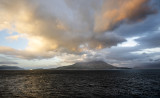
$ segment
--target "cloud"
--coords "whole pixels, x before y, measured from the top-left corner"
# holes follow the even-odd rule
[[[156,31],[156,33],[152,31],[152,33],[149,33],[145,35],[145,36],[140,39],[135,40],[144,47],[142,48],[151,48],[160,47],[160,31]]]
[[[97,15],[97,19],[95,25],[95,31],[98,32],[104,32],[109,30],[113,30],[118,27],[121,25],[119,24],[125,23],[129,24],[132,23],[139,22],[143,20],[149,15],[157,13],[157,11],[149,6],[149,4],[148,3],[152,0],[119,0],[117,3],[117,0],[111,0],[113,1],[107,0],[106,0],[104,4],[103,5],[102,10],[100,14],[101,15]]]
[[[147,18],[142,22],[141,22],[134,24],[128,24],[130,25],[126,24],[123,24],[118,28],[113,31],[120,35],[124,37],[129,37],[138,36],[142,36],[149,35],[147,34],[153,35],[154,32],[157,31],[160,26],[160,24],[159,26],[160,20],[158,18],[160,17],[160,13],[157,13],[157,14],[150,16]]]
[[[42,52],[41,50],[41,54],[39,51],[35,51],[23,50],[18,50],[8,47],[4,46],[0,46],[0,52],[1,54],[10,55],[18,58],[27,59],[36,59],[34,58],[38,59],[49,58],[54,57],[55,54],[59,55],[58,54],[58,53],[51,51],[50,52],[46,51],[48,52],[44,51]]]
[[[13,55],[19,58],[31,59],[36,58],[40,59],[43,58],[48,58],[52,57],[57,56],[64,53],[77,55],[81,55],[87,50],[95,51],[106,48],[109,48],[113,46],[117,46],[120,43],[126,41],[124,37],[114,32],[110,32],[107,30],[113,30],[122,23],[129,23],[140,22],[144,20],[148,15],[155,14],[156,10],[152,9],[148,4],[150,0],[119,0],[117,3],[117,0],[110,1],[110,0],[103,1],[103,0],[99,1],[95,0],[65,0],[67,1],[59,0],[55,1],[51,0],[36,0],[32,1],[22,0],[14,0],[14,2],[10,2],[9,0],[1,0],[0,3],[0,30],[6,29],[10,32],[18,32],[20,35],[10,36],[6,39],[18,39],[21,34],[25,34],[25,38],[28,40],[28,44],[24,50],[18,50],[8,47],[0,46],[0,53],[2,54],[9,55]],[[102,31],[104,33],[98,33]]]
[[[133,52],[131,53],[139,54],[148,53],[146,54],[155,53],[160,53],[160,48],[159,47],[157,48],[153,48],[145,49],[138,51]]]
[[[11,41],[18,40],[20,38],[25,38],[25,35],[20,34],[18,35],[12,35],[5,38],[8,40],[13,40]]]

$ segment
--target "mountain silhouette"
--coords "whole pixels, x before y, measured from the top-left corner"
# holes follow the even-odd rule
[[[12,66],[2,65],[1,67],[0,65],[0,70],[22,70],[24,69],[16,66]]]
[[[113,69],[119,69],[122,67],[117,67],[109,64],[103,61],[93,61],[89,62],[82,62],[76,63],[72,65],[59,67],[55,69],[62,70],[98,70]]]

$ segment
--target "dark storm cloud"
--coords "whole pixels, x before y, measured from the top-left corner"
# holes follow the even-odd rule
[[[151,33],[153,32],[149,33],[143,37],[139,39],[135,40],[141,45],[141,47],[145,48],[149,48],[160,47],[160,31],[155,32],[157,33]]]
[[[92,37],[90,42],[89,42],[91,46],[91,47],[91,48],[95,48],[94,47],[95,46],[99,46],[97,45],[101,46],[99,48],[101,49],[107,47],[117,46],[118,43],[122,43],[122,42],[126,41],[123,37],[116,34],[112,32],[111,33],[107,32],[108,33],[105,33],[101,35],[95,35]],[[94,46],[92,47],[92,45]]]
[[[152,16],[149,16],[147,19],[142,22],[141,22],[134,24],[127,25],[125,24],[121,25],[120,27],[113,31],[120,35],[123,36],[127,37],[138,36],[142,36],[147,33],[148,33],[152,34],[155,30],[156,32],[160,26],[160,21],[159,16],[160,18],[160,13],[158,13]]]
[[[129,53],[132,51],[135,51],[136,48],[130,47],[118,47],[120,48],[116,48],[108,49],[109,53],[110,54],[106,55],[106,59],[110,59],[119,60],[117,61],[122,60],[120,61],[134,60],[142,57],[140,57],[140,56]]]
[[[152,8],[150,4],[149,4],[151,0],[119,0],[117,3],[117,0],[113,0],[113,1],[106,0],[104,4],[103,3],[102,13],[100,13],[101,17],[97,16],[97,19],[95,29],[96,32],[104,32],[109,30],[113,30],[117,29],[120,25],[126,23],[126,24],[130,24],[140,22],[144,20],[148,15],[156,14],[157,12],[157,10]],[[112,7],[113,2],[114,4]]]

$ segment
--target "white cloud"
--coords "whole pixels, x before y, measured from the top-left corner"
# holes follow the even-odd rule
[[[145,49],[138,51],[132,52],[130,53],[137,54],[141,54],[145,53],[149,54],[154,53],[159,53],[160,51],[160,47],[158,47],[156,48]]]
[[[119,47],[134,47],[138,45],[140,45],[134,40],[141,38],[139,37],[131,37],[133,38],[129,38],[125,39],[128,41],[122,43],[117,46]]]

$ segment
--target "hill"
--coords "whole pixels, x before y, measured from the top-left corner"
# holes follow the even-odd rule
[[[12,66],[2,65],[1,67],[0,65],[0,70],[24,70],[24,69],[16,66]]]
[[[122,67],[116,67],[107,63],[103,61],[93,61],[89,62],[82,62],[76,63],[72,65],[59,67],[55,69],[62,70],[99,70],[114,69],[122,69],[120,68]],[[126,68],[122,68],[123,69],[128,69]]]

